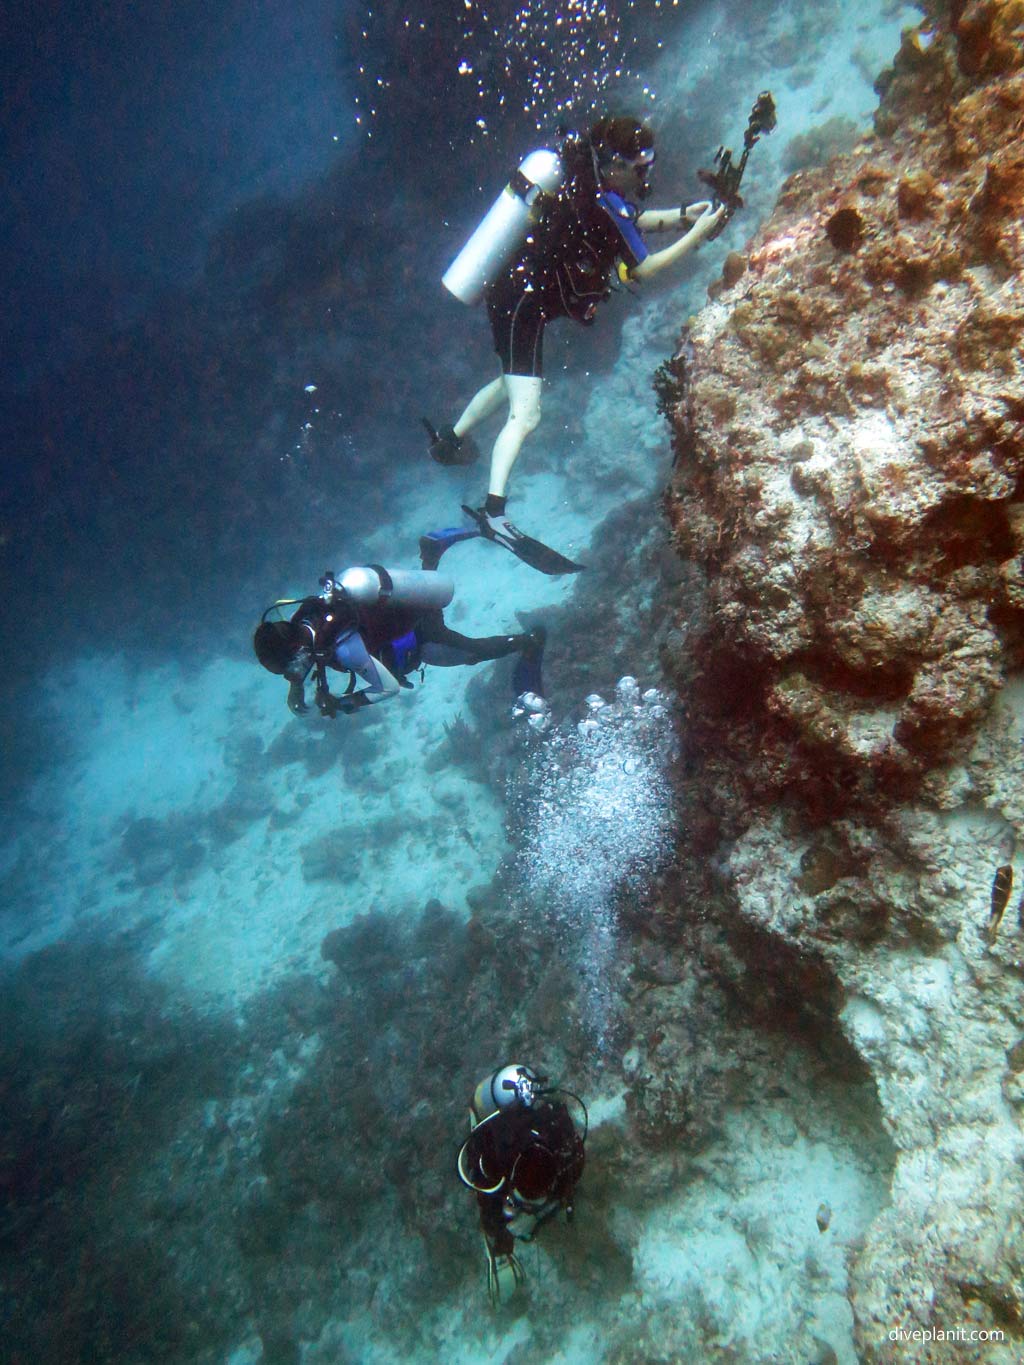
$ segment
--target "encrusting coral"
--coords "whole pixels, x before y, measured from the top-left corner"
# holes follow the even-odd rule
[[[687,707],[695,790],[714,818],[740,921],[789,960],[813,961],[838,984],[839,1023],[875,1077],[887,1126],[899,1153],[889,1209],[875,1222],[851,1272],[859,1351],[864,1361],[1012,1360],[1024,1337],[1024,1090],[1020,1078],[1024,933],[1012,914],[987,930],[993,873],[1012,864],[1024,819],[1020,670],[1024,665],[1024,10],[1019,0],[931,3],[878,85],[883,95],[874,135],[824,167],[792,175],[771,218],[712,290],[712,302],[687,330],[677,363],[676,468],[665,505],[682,555],[704,566],[708,581],[704,622],[666,657]],[[934,1329],[1002,1330],[1004,1346],[940,1338]],[[928,1348],[898,1332],[931,1328]]]

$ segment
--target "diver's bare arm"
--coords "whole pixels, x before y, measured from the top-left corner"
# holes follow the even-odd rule
[[[646,233],[667,231],[682,226],[682,212],[679,207],[668,209],[654,209],[644,210],[636,220],[636,225],[642,232]]]
[[[722,205],[712,210],[709,205],[686,234],[661,250],[650,255],[630,270],[630,278],[638,281],[648,279],[677,262],[699,246],[717,226],[726,210]]]
[[[711,201],[704,200],[680,207],[660,209],[648,209],[641,212],[635,225],[643,232],[682,231],[692,226],[711,205]]]

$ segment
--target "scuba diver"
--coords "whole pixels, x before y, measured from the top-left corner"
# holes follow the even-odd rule
[[[587,1110],[577,1095],[547,1084],[547,1079],[526,1066],[511,1063],[485,1077],[475,1090],[469,1115],[470,1135],[458,1153],[457,1168],[460,1179],[476,1193],[487,1258],[488,1294],[494,1307],[509,1298],[525,1281],[525,1274],[515,1252],[516,1243],[532,1241],[540,1227],[562,1208],[572,1220],[574,1191],[584,1171]],[[575,1101],[582,1114],[582,1132],[578,1131],[565,1099]]]
[[[576,572],[582,567],[518,530],[505,515],[507,482],[524,442],[540,421],[543,380],[543,335],[546,322],[566,316],[583,325],[593,324],[599,304],[611,294],[614,285],[646,280],[679,261],[724,226],[729,206],[708,199],[683,208],[639,210],[638,204],[650,193],[648,179],[655,162],[654,134],[647,124],[631,116],[603,117],[585,134],[568,132],[554,149],[531,152],[443,278],[444,285],[464,303],[485,298],[501,375],[477,392],[454,425],[437,432],[426,418],[432,458],[444,465],[469,465],[479,454],[469,432],[507,402],[509,411],[492,449],[487,497],[480,508],[464,507],[484,537],[505,547],[532,566],[549,575]],[[643,233],[673,230],[684,234],[658,252],[649,252]]]
[[[322,716],[331,719],[391,698],[402,688],[413,688],[408,675],[427,664],[441,667],[467,665],[519,654],[513,677],[514,696],[542,693],[541,668],[546,633],[541,626],[524,633],[472,639],[448,628],[442,614],[454,595],[453,581],[436,571],[442,554],[453,544],[479,535],[478,531],[456,528],[427,534],[420,540],[422,570],[388,570],[379,565],[352,567],[339,574],[329,571],[320,579],[320,594],[300,599],[281,599],[265,610],[253,638],[254,652],[264,668],[288,681],[287,707],[296,715],[308,714],[304,685],[311,672],[315,680],[314,703]],[[340,697],[330,692],[327,669],[349,673],[348,687]],[[289,619],[268,620],[270,614],[287,606],[298,606]],[[367,685],[356,691],[357,678]]]

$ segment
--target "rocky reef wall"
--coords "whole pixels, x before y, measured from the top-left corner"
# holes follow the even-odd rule
[[[873,1075],[897,1158],[889,1208],[875,1221],[851,1271],[859,1353],[865,1361],[1018,1360],[1024,1347],[1024,900],[1003,915],[992,881],[998,867],[1024,877],[1024,277],[1024,5],[1018,0],[930,4],[884,76],[875,133],[824,167],[792,175],[771,218],[742,253],[730,256],[709,304],[686,330],[673,362],[676,464],[665,502],[680,554],[707,574],[703,614],[666,631],[665,662],[686,708],[693,831],[722,873],[718,896],[734,922],[729,970],[738,989],[831,1014]],[[940,1338],[955,1329],[1004,1332],[1003,1345]]]

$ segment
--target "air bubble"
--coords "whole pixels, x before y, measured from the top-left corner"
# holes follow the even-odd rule
[[[631,705],[636,703],[639,699],[640,694],[639,685],[636,678],[629,675],[621,677],[616,685],[616,694],[619,701],[624,704]]]
[[[547,712],[544,717],[550,727],[536,745],[526,750],[510,781],[510,806],[518,823],[514,867],[525,912],[543,916],[554,926],[567,957],[573,961],[580,984],[580,1009],[598,1051],[604,1044],[616,1011],[617,913],[623,896],[633,901],[647,894],[654,878],[671,855],[677,825],[676,796],[671,774],[677,745],[674,716],[657,689],[646,689],[641,707],[638,680],[626,676],[616,685],[616,702],[609,704],[595,692],[584,699],[584,717],[554,727]]]

